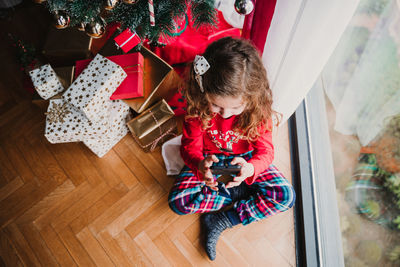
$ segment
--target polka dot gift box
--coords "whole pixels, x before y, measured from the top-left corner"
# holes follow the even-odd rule
[[[100,121],[107,116],[107,111],[111,105],[110,97],[113,93],[127,76],[124,70],[118,65],[107,59],[98,53],[95,58],[91,62],[64,93],[63,96],[64,100],[70,103],[77,108],[82,111],[91,122],[96,122]]]
[[[45,136],[50,143],[58,143],[73,142],[77,142],[82,140],[84,131],[84,127],[88,122],[87,118],[80,112],[66,102],[62,99],[51,99],[46,114],[46,121]]]
[[[41,97],[46,100],[65,90],[58,78],[56,74],[50,65],[47,64],[40,67],[29,72],[34,86],[36,90]]]

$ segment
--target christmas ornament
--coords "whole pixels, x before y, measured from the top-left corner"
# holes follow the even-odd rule
[[[53,14],[55,21],[55,27],[58,29],[63,29],[69,26],[70,20],[70,18],[68,14],[63,10],[57,10],[53,12]]]
[[[139,1],[137,0],[123,0],[124,3],[129,4],[135,4]]]
[[[85,31],[85,23],[82,22],[77,25],[77,29],[80,31]]]
[[[54,103],[52,107],[53,108],[50,108],[48,112],[45,113],[46,116],[49,121],[49,123],[56,123],[61,122],[59,123],[64,123],[64,119],[66,116],[66,115],[71,113],[66,102],[65,102],[61,104]]]
[[[150,24],[151,26],[155,26],[155,20],[154,9],[153,0],[148,0],[149,9],[150,19]]]
[[[253,10],[254,8],[254,4],[252,0],[235,0],[234,6],[236,11],[237,12],[242,15],[246,15],[250,14]]]
[[[106,27],[106,23],[104,19],[100,17],[100,19],[95,20],[93,19],[92,21],[85,25],[85,31],[90,37],[95,38],[95,39],[100,38],[104,35]]]
[[[120,0],[106,0],[105,3],[104,9],[105,8],[107,10],[111,10],[116,6],[119,1]]]

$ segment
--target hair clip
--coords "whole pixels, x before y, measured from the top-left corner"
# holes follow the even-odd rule
[[[200,88],[201,92],[204,92],[204,89],[202,83],[202,79],[201,75],[203,75],[210,67],[210,66],[206,59],[202,56],[196,55],[194,61],[194,68],[195,74],[196,72],[195,78]]]

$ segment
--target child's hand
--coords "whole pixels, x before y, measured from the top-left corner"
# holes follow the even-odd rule
[[[229,188],[234,187],[240,185],[246,178],[254,175],[254,166],[250,163],[247,162],[244,158],[240,157],[236,157],[231,161],[231,165],[239,165],[241,166],[241,170],[239,174],[235,177],[232,179],[234,180],[228,183],[227,182],[226,188]]]
[[[203,174],[203,178],[205,182],[205,184],[211,188],[213,190],[218,191],[218,186],[217,188],[218,183],[216,180],[215,182],[211,171],[210,168],[214,162],[216,163],[219,161],[217,157],[214,155],[210,155],[208,156],[200,162],[198,168],[201,174]]]

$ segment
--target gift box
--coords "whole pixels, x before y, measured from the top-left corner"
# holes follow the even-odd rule
[[[158,145],[160,145],[171,137],[176,136],[177,125],[174,113],[165,100],[162,100],[135,118],[129,121],[127,124],[133,136],[137,142],[146,152],[151,151]]]
[[[65,90],[53,69],[49,64],[47,64],[40,67],[29,72],[34,86],[38,94],[44,99],[48,99],[53,96]]]
[[[57,67],[62,66],[69,66],[73,65],[78,60],[86,59],[91,56],[90,47],[91,47],[92,39],[84,32],[78,31],[74,28],[68,28],[61,30],[56,29],[52,26],[51,26],[47,35],[45,43],[42,52],[45,57],[49,63],[53,66]]]
[[[94,153],[99,157],[101,158],[102,157],[107,153],[129,132],[126,128],[123,133],[122,131],[116,138],[112,139],[105,138],[95,139],[88,139],[83,141],[84,144]]]
[[[126,125],[126,121],[129,117],[130,110],[128,105],[123,102],[119,100],[115,100],[117,101],[113,101],[108,112],[109,116],[106,120],[99,125],[99,124],[96,125],[90,122],[89,123],[85,131],[83,141],[86,146],[94,152],[97,156],[102,157],[117,143],[128,133],[128,129]]]
[[[141,42],[140,38],[139,37],[136,33],[137,32],[133,32],[128,28],[124,30],[124,31],[114,38],[114,40],[117,46],[123,50],[126,54],[128,52]]]
[[[90,138],[83,140],[83,143],[94,153],[99,157],[102,157],[107,153],[128,133],[128,129],[124,121],[124,127],[121,127],[119,131],[112,137],[114,138],[110,138],[106,136],[100,137],[102,138],[94,139]]]
[[[110,98],[111,100],[133,98],[139,97],[143,97],[143,77],[144,61],[143,56],[139,53],[130,53],[132,54],[119,55],[107,57],[108,59],[117,64],[123,68],[127,74],[127,77],[115,91]],[[75,76],[77,76],[90,64],[91,60],[76,61],[76,67]]]
[[[71,84],[74,78],[74,72],[75,68],[74,66],[71,66],[67,67],[62,67],[54,68],[54,71],[63,86],[63,88],[68,88]],[[44,113],[47,109],[49,104],[49,100],[44,99],[35,91],[32,97],[32,103],[39,107]],[[50,98],[52,99],[58,99],[62,97],[62,93],[59,93],[52,97]]]
[[[45,136],[50,143],[54,143],[75,142],[81,141],[83,136],[84,126],[88,121],[84,115],[72,106],[70,105],[62,99],[51,99],[46,114],[47,115],[46,120]]]
[[[124,100],[132,109],[138,113],[141,113],[149,107],[162,99],[168,100],[175,94],[182,82],[181,78],[179,76],[170,65],[146,48],[142,47],[140,51],[144,58],[144,96],[140,98],[124,99]]]
[[[130,114],[130,110],[129,106],[120,100],[111,101],[110,107],[107,112],[107,117],[103,118],[98,122],[90,122],[90,120],[85,128],[83,137],[84,141],[90,139],[102,139],[100,138],[109,139],[113,139],[119,135],[122,130],[126,135],[127,129],[126,123],[128,118]]]
[[[88,119],[93,122],[96,122],[106,117],[109,106],[111,102],[109,100],[111,95],[127,76],[124,70],[118,65],[107,59],[99,54],[94,58],[90,63],[86,69],[84,70],[64,93],[63,96],[64,100],[73,105],[85,114]]]

